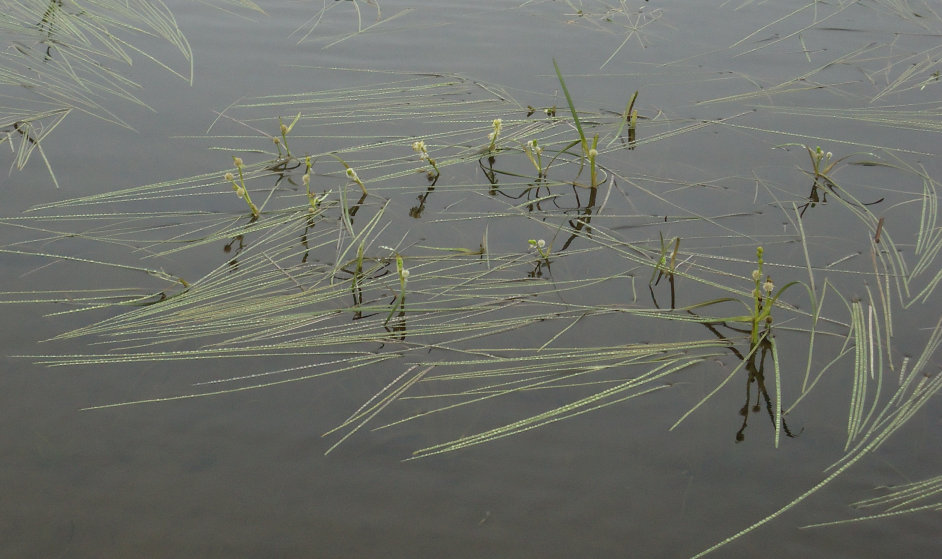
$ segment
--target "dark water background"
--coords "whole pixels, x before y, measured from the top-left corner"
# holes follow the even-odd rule
[[[774,449],[768,417],[753,415],[745,442],[735,444],[746,381],[735,380],[672,433],[667,428],[730,372],[732,358],[695,366],[673,389],[453,454],[403,462],[416,448],[517,418],[528,410],[485,405],[385,431],[360,433],[325,458],[330,441],[320,437],[383,386],[381,365],[354,373],[221,397],[85,412],[84,406],[183,391],[193,382],[271,366],[263,358],[48,368],[16,355],[83,352],[84,345],[40,341],[88,322],[89,316],[46,316],[58,307],[20,304],[3,306],[0,389],[0,557],[688,557],[774,511],[822,479],[824,469],[840,457],[846,430],[849,372],[827,376],[789,421],[802,435]],[[660,19],[643,28],[644,49],[633,38],[604,69],[599,68],[627,33],[587,24],[562,2],[415,2],[383,1],[384,18],[404,9],[414,10],[373,31],[324,49],[321,35],[349,33],[356,25],[351,5],[338,5],[310,39],[299,45],[293,31],[323,5],[318,2],[267,2],[265,16],[243,11],[233,16],[194,2],[168,2],[195,53],[195,82],[191,87],[141,58],[126,73],[144,85],[140,95],[154,113],[118,102],[108,105],[136,128],[133,132],[78,114],[45,144],[63,188],[55,190],[39,162],[2,178],[5,217],[39,203],[225,168],[232,155],[202,137],[218,112],[240,97],[360,85],[374,77],[329,68],[457,73],[513,90],[520,98],[563,105],[551,62],[557,58],[581,107],[619,111],[636,88],[643,117],[660,111],[693,119],[723,118],[753,108],[697,102],[751,90],[751,83],[774,83],[812,68],[796,39],[732,59],[729,45],[798,8],[802,3],[628,2],[629,14],[661,10]],[[873,487],[936,476],[940,455],[940,408],[936,400],[890,442],[812,498],[756,532],[716,552],[717,557],[934,557],[942,553],[936,512],[846,526],[800,530],[797,526],[849,517],[848,503],[873,495]],[[806,139],[719,127],[654,142],[631,154],[625,165],[639,174],[694,181],[715,180],[741,192],[741,208],[753,208],[754,171],[805,191],[804,154],[769,149],[776,144]],[[913,150],[932,176],[939,176],[937,132],[879,130],[857,122],[781,116],[774,111],[760,111],[739,122],[757,127]],[[862,4],[803,34],[809,51],[842,53],[873,41],[939,42],[931,28],[920,40],[912,23],[878,4]],[[109,281],[12,255],[0,255],[3,291],[33,290]],[[860,83],[787,96],[780,103],[858,106]],[[580,334],[588,339],[669,335],[598,320]],[[861,181],[868,195],[888,187],[877,170],[848,169],[842,178]],[[843,225],[832,214],[813,215],[804,227],[840,240]],[[162,265],[198,277],[205,255],[169,257]],[[782,36],[810,23],[796,18],[757,34],[750,42]],[[897,103],[938,101],[937,86],[898,95]],[[936,300],[906,319],[931,326],[940,312]],[[693,202],[706,214],[717,212],[730,201],[705,195]],[[832,76],[860,81],[859,68],[837,68]],[[920,344],[901,338],[899,354],[916,353]],[[783,224],[750,217],[777,235]],[[535,395],[529,405],[540,411],[551,396]],[[800,345],[802,336],[782,333],[782,342]],[[365,21],[375,19],[375,9],[361,2]],[[9,230],[3,244],[31,235]],[[458,198],[441,197],[439,208]]]

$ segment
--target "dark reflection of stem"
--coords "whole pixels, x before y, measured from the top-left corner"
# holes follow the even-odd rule
[[[353,319],[356,320],[362,318],[363,293],[362,284],[364,277],[362,265],[362,258],[358,258],[356,268],[352,275],[351,286],[351,290],[353,298],[353,306],[356,310]]]
[[[38,143],[32,136],[29,130],[31,126],[28,122],[18,121],[14,122],[12,126],[14,130],[25,137],[29,144],[36,144]]]
[[[671,257],[670,262],[659,261],[656,267],[656,278],[653,282],[649,282],[649,289],[655,305],[659,308],[654,291],[654,287],[658,285],[663,277],[667,277],[670,288],[670,307],[673,311],[676,307],[676,292],[675,273],[676,257],[679,246],[680,239],[676,237]],[[662,239],[662,248],[663,246],[663,237]]]
[[[671,309],[675,309],[676,298],[675,289],[675,274],[670,272],[669,277],[670,290],[671,298]]]
[[[398,310],[399,312],[384,325],[384,329],[388,332],[394,334],[392,339],[397,339],[400,341],[405,341],[407,327],[405,315],[405,303],[404,298],[397,297],[399,303]],[[392,302],[395,303],[396,299]]]
[[[573,232],[563,245],[559,250],[562,251],[566,250],[575,239],[583,235],[583,229],[585,229],[584,235],[591,237],[592,230],[590,226],[592,213],[595,206],[598,189],[591,189],[588,201],[583,208],[580,203],[577,189],[573,186],[577,200],[582,213],[577,219],[568,222]]]
[[[811,191],[808,197],[808,201],[799,207],[799,216],[803,217],[808,208],[813,208],[820,204],[827,204],[827,195],[829,192],[842,199],[844,197],[840,197],[838,185],[826,176],[818,176],[813,181]],[[861,203],[853,202],[847,202],[856,206],[870,206],[882,203],[886,199],[882,197],[874,201]]]
[[[350,220],[351,224],[353,223],[353,219],[365,200],[368,195],[364,193],[354,205],[349,208],[347,212]]]
[[[750,409],[754,413],[760,412],[761,408],[759,401],[760,396],[765,402],[767,413],[775,430],[775,412],[773,403],[765,384],[765,364],[767,355],[771,352],[771,343],[768,338],[771,334],[771,330],[768,326],[760,342],[760,346],[756,351],[752,352],[748,360],[735,346],[731,345],[727,348],[738,359],[744,362],[744,366],[749,373],[746,382],[746,403],[739,409],[739,413],[743,418],[742,424],[735,436],[736,443],[745,441],[745,432],[748,426],[748,420]],[[713,323],[700,323],[720,340],[728,341],[730,339],[719,331]],[[782,413],[781,420],[782,430],[788,438],[798,437],[790,429]],[[723,323],[716,323],[734,331],[745,334],[751,330],[732,327]],[[750,405],[752,401],[752,384],[757,386],[755,404]],[[757,353],[760,357],[758,366],[756,365]],[[697,316],[693,311],[687,313]]]
[[[353,301],[353,320],[357,320],[373,316],[380,313],[363,314],[362,308],[364,304],[364,284],[367,279],[375,279],[383,277],[391,273],[388,269],[389,265],[388,261],[384,262],[369,258],[358,258],[350,262],[339,268],[338,272],[342,272],[350,275],[351,289],[351,293]],[[369,262],[373,264],[368,269],[364,269],[363,262]]]
[[[494,185],[488,193],[494,195],[499,194],[511,200],[519,200],[526,197],[526,200],[538,200],[542,195],[543,188],[548,196],[550,193],[550,187],[546,184],[544,179],[538,179],[538,181],[530,184],[519,194],[515,196],[505,193]],[[534,211],[532,210],[542,211],[542,202],[536,201],[525,206],[528,211]]]
[[[417,219],[421,218],[422,214],[424,211],[427,198],[434,190],[440,175],[430,175],[431,181],[425,193],[422,194],[417,197],[418,203],[417,205],[410,208],[409,213],[410,217]]]
[[[735,438],[738,443],[745,439],[745,431],[747,426],[751,400],[752,383],[757,385],[755,404],[750,407],[753,413],[759,412],[761,408],[759,401],[760,396],[765,402],[765,407],[773,428],[775,430],[775,412],[772,401],[765,384],[765,369],[766,357],[771,351],[771,345],[766,336],[760,343],[760,351],[754,352],[745,365],[749,373],[746,385],[746,401],[739,412],[743,417],[742,427],[737,431]],[[790,430],[783,415],[781,419],[782,429],[789,438],[796,437]],[[758,367],[756,364],[757,354],[760,355]]]
[[[495,157],[490,155],[487,159],[488,163],[488,167],[485,167],[483,158],[479,160],[479,165],[484,173],[486,178],[491,186],[489,192],[492,195],[496,194],[498,190],[498,183],[497,174],[494,168]]]
[[[54,21],[58,13],[62,8],[62,0],[50,0],[38,26],[41,31],[45,31],[46,36],[45,41],[47,45],[44,61],[47,62],[52,59],[52,49],[54,29]]]
[[[675,278],[673,273],[666,273],[670,287],[670,310],[675,310],[676,306]],[[659,309],[661,308],[657,301],[654,288],[659,281],[654,283],[649,283],[649,289],[655,308]]]
[[[308,233],[315,225],[314,216],[308,216],[306,220],[306,225],[301,237],[301,243],[304,248],[303,255],[301,261],[302,264],[306,263],[308,259],[310,249],[308,243]]]
[[[819,179],[814,179],[812,186],[811,191],[808,197],[808,201],[800,207],[799,216],[803,217],[807,209],[816,207],[818,203],[827,204],[827,188],[819,184]],[[819,190],[823,191],[823,195]]]
[[[533,278],[542,278],[543,274],[543,267],[545,266],[547,274],[551,274],[551,263],[550,259],[546,258],[547,259],[541,259],[536,262],[533,270],[528,273],[528,277]]]
[[[298,168],[302,165],[302,161],[292,156],[285,156],[276,160],[265,169],[278,173],[282,179],[286,177],[287,172]]]
[[[245,247],[243,235],[238,235],[223,247],[223,250],[227,255],[232,254],[228,264],[233,271],[238,269],[238,255]],[[236,243],[235,251],[233,254],[233,248]]]

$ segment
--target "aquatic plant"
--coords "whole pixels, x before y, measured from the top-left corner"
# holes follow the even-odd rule
[[[590,182],[588,186],[593,189],[597,188],[598,184],[597,165],[599,134],[595,134],[590,145],[579,119],[577,110],[566,85],[565,80],[555,58],[553,62],[556,74],[573,118],[573,122],[579,135],[579,142],[581,146],[583,159],[588,161],[590,176]]]
[[[657,232],[661,240],[661,252],[654,267],[649,284],[657,284],[665,274],[672,278],[677,267],[677,251],[680,250],[680,237],[674,238],[674,243],[664,242],[664,233]],[[675,245],[673,249],[669,248],[671,244]]]
[[[752,308],[750,342],[754,345],[759,342],[760,328],[764,324],[767,329],[772,323],[772,310],[776,302],[785,290],[799,283],[795,280],[781,287],[773,296],[774,285],[770,276],[766,275],[763,282],[764,249],[760,246],[756,250],[756,256],[757,266],[751,275],[755,287],[752,292],[753,300]]]
[[[543,165],[542,158],[543,150],[536,139],[532,139],[523,145],[524,152],[527,156],[528,159],[537,171],[537,177],[541,179],[545,177],[546,170]]]
[[[712,120],[652,111],[642,142],[635,139],[637,91],[622,111],[577,112],[558,65],[553,61],[573,119],[511,117],[529,105],[498,87],[453,76],[403,76],[362,89],[344,89],[240,100],[226,110],[230,122],[273,122],[277,113],[307,115],[280,127],[276,155],[266,133],[197,137],[235,153],[265,152],[273,158],[247,169],[255,195],[266,194],[264,219],[235,219],[221,211],[156,211],[150,203],[212,195],[219,170],[47,204],[1,222],[36,238],[1,248],[5,255],[130,272],[128,289],[4,292],[5,302],[28,300],[65,306],[70,313],[110,308],[111,315],[62,334],[60,340],[81,338],[88,349],[80,354],[47,353],[33,358],[50,365],[105,364],[239,358],[246,372],[128,401],[88,403],[93,408],[221,396],[355,371],[381,389],[333,431],[328,452],[363,428],[406,428],[435,415],[492,404],[504,414],[487,425],[462,426],[415,451],[418,459],[516,435],[674,387],[696,366],[735,360],[705,392],[717,394],[738,378],[765,400],[777,447],[789,413],[798,414],[824,374],[848,374],[847,438],[837,476],[873,450],[910,418],[939,387],[930,378],[939,328],[912,329],[899,311],[933,305],[940,280],[936,181],[903,151],[880,152],[896,164],[886,169],[920,185],[912,192],[894,192],[894,206],[884,210],[859,202],[859,192],[872,187],[856,183],[825,209],[850,220],[847,238],[833,238],[802,221],[793,187],[760,166],[731,157],[713,177],[699,167],[682,171],[683,149],[667,161],[626,151],[666,139],[694,142],[698,131],[738,132],[775,143],[797,130],[762,130],[741,118],[741,106]],[[111,262],[68,260],[47,245],[80,243],[125,247],[156,260],[186,250],[217,267],[185,285],[185,297],[170,289],[144,291],[136,274]],[[364,196],[357,202],[341,186],[338,203],[312,190],[311,181],[336,180],[340,173],[313,175],[314,162],[324,157],[342,162],[345,180],[358,184]],[[446,164],[451,169],[425,209],[431,186],[414,184],[415,160],[401,156],[403,146],[418,136],[412,147],[437,177]],[[636,291],[636,276],[651,269],[651,285],[666,276],[671,283],[670,309]],[[835,157],[803,145],[813,160],[809,173],[826,188],[835,188]],[[776,283],[795,270],[806,270],[806,299],[784,300]],[[929,335],[923,355],[899,362],[892,339]],[[581,172],[589,165],[589,185],[548,180],[547,169]],[[708,74],[681,65],[661,68],[662,75],[691,81]],[[309,150],[302,173],[278,163]],[[248,193],[240,164],[229,178],[236,192]],[[485,157],[481,157],[482,122],[492,122]],[[907,208],[920,215],[909,221],[891,212]],[[927,111],[911,127],[932,128]],[[785,85],[760,94],[771,97],[791,91]],[[599,175],[611,177],[610,187],[599,193]],[[778,218],[786,232],[770,231],[767,223]],[[909,388],[888,394],[888,379]],[[175,279],[152,265],[146,275]],[[847,295],[864,281],[865,298]],[[518,249],[519,238],[529,239],[529,255]],[[552,278],[540,276],[553,256]],[[443,231],[459,241],[442,241],[434,234]],[[322,141],[305,144],[315,128]],[[370,197],[357,171],[371,181]],[[534,273],[521,274],[534,260],[539,255]],[[860,265],[868,249],[873,267]],[[586,342],[585,327],[599,337]],[[433,161],[424,141],[436,146]],[[679,419],[704,408],[698,403]],[[600,174],[599,151],[607,158]]]
[[[227,181],[231,183],[233,189],[239,198],[244,199],[252,214],[253,218],[257,219],[260,214],[258,207],[252,201],[249,192],[245,185],[243,169],[244,165],[243,160],[239,157],[233,156],[234,165],[238,173],[239,182],[237,183],[232,172],[227,172],[224,177]]]
[[[547,246],[546,241],[542,239],[537,240],[532,239],[528,240],[530,250],[536,250],[542,260],[548,260],[551,248]]]
[[[279,157],[287,160],[293,158],[288,143],[288,135],[301,118],[301,113],[299,112],[288,126],[284,124],[280,116],[278,117],[280,134],[281,138],[276,137],[272,137],[273,141],[277,148]],[[282,155],[281,145],[284,145],[284,155]]]
[[[393,315],[398,311],[402,314],[405,310],[406,290],[407,281],[410,275],[410,271],[404,267],[403,259],[397,252],[395,258],[396,268],[396,272],[399,282],[400,289],[392,304],[389,312],[384,322],[384,326],[388,324]]]
[[[419,140],[412,143],[412,150],[419,154],[420,158],[431,166],[432,170],[427,173],[431,181],[440,176],[440,171],[434,158],[431,158],[424,140]]]
[[[129,102],[133,106],[150,110],[149,106],[133,91],[141,86],[130,78],[128,70],[136,58],[153,61],[166,72],[191,84],[194,78],[193,55],[190,45],[169,8],[161,3],[145,1],[132,3],[119,0],[102,0],[80,6],[59,1],[31,2],[0,0],[1,28],[3,32],[3,47],[0,51],[0,85],[4,86],[4,105],[0,110],[0,144],[8,142],[14,154],[13,168],[25,169],[32,154],[38,153],[54,185],[60,185],[44,146],[45,141],[72,113],[83,113],[126,129],[133,128],[115,107],[115,101]],[[249,0],[212,0],[223,6],[261,12],[261,8]],[[179,59],[158,54],[148,42],[155,37],[173,49]]]
[[[492,121],[492,131],[488,135],[489,144],[487,150],[488,152],[492,153],[496,150],[497,142],[499,136],[502,128],[502,119],[497,118]]]

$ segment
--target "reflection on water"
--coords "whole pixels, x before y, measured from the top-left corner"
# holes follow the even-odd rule
[[[4,321],[3,438],[8,444],[0,538],[9,556],[139,556],[575,556],[689,557],[773,514],[775,519],[716,552],[716,557],[766,553],[832,558],[835,544],[850,555],[939,555],[935,532],[908,517],[845,529],[796,530],[796,526],[854,516],[852,490],[934,476],[939,456],[933,432],[904,429],[910,445],[878,447],[932,399],[938,386],[938,161],[921,134],[934,131],[935,42],[942,25],[928,5],[880,8],[853,3],[798,8],[753,3],[718,7],[539,2],[398,8],[358,2],[267,4],[258,16],[248,3],[218,2],[114,5],[109,19],[66,2],[0,3],[27,31],[6,40],[0,68],[11,69],[0,132],[13,151],[9,208],[0,216]],[[568,110],[557,111],[560,82],[548,69],[559,57],[584,127],[598,134],[599,188],[583,188],[588,165]],[[750,293],[756,246],[765,246],[776,282],[802,281],[774,306],[775,322],[749,318],[772,305],[772,291]],[[233,155],[247,160],[243,186],[261,209],[251,218],[223,178]],[[177,49],[189,60],[190,44],[197,55],[192,89],[162,81]],[[819,143],[855,156],[832,156],[827,150],[774,151],[785,142]],[[649,277],[650,302],[638,300],[633,279]],[[836,463],[844,488],[820,472]],[[822,486],[813,507],[795,500]],[[503,119],[500,136],[487,137],[496,119]],[[19,215],[41,198],[52,203]],[[67,176],[59,192],[48,178]]]

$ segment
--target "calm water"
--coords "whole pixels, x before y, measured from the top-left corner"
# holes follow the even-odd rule
[[[752,413],[743,443],[734,442],[748,388],[744,372],[673,432],[667,429],[737,365],[731,353],[692,367],[671,389],[470,449],[414,461],[401,461],[417,449],[563,404],[563,395],[535,393],[508,407],[492,402],[378,432],[364,430],[324,457],[334,439],[321,437],[391,380],[383,363],[341,375],[223,396],[93,411],[78,411],[92,405],[189,392],[194,382],[304,364],[301,358],[175,361],[47,368],[19,355],[105,351],[86,342],[42,341],[115,311],[50,316],[64,305],[7,304],[2,325],[3,373],[0,377],[0,488],[0,557],[689,557],[771,513],[823,479],[825,469],[843,455],[851,366],[826,376],[787,421],[800,436],[773,447],[769,417]],[[730,121],[619,151],[612,164],[664,196],[614,195],[605,211],[636,216],[679,216],[678,201],[698,215],[738,215],[722,222],[759,240],[793,233],[773,203],[808,195],[807,154],[770,148],[787,142],[821,143],[841,154],[884,147],[938,179],[938,120],[919,129],[789,113],[791,108],[822,107],[835,111],[865,107],[911,63],[934,58],[942,23],[935,15],[915,21],[886,2],[815,13],[802,2],[754,3],[626,2],[603,18],[606,7],[598,2],[415,2],[386,0],[380,6],[385,23],[324,49],[357,26],[354,2],[264,2],[265,15],[240,10],[232,15],[195,2],[168,2],[195,55],[195,81],[191,87],[140,56],[120,71],[144,87],[137,93],[154,111],[109,98],[105,103],[134,128],[133,132],[80,113],[69,118],[44,144],[62,187],[56,191],[39,159],[2,178],[5,218],[38,204],[227,168],[233,151],[213,148],[249,144],[206,136],[218,113],[242,98],[380,84],[390,75],[336,69],[452,73],[504,88],[524,105],[565,107],[551,59],[562,66],[577,104],[587,111],[620,111],[637,88],[642,138],[666,122]],[[798,530],[801,525],[853,517],[849,503],[875,495],[874,488],[938,475],[941,407],[936,399],[884,446],[814,496],[761,529],[715,552],[716,557],[934,557],[942,553],[936,512],[843,526]],[[441,185],[420,221],[406,215],[422,186],[387,193],[396,216],[388,235],[437,235],[440,246],[456,246],[481,228],[433,225],[455,205],[473,212],[495,212],[500,203]],[[0,284],[5,292],[126,285],[99,268],[0,253]],[[922,183],[871,167],[846,167],[840,175],[863,201],[884,198],[882,209],[903,239],[917,227],[918,207],[906,202]],[[812,209],[803,223],[814,235],[815,256],[826,263],[869,248],[849,237],[850,218]],[[694,329],[651,331],[626,319],[605,317],[571,333],[570,343],[610,344],[695,335]],[[748,259],[755,245],[734,237],[726,248],[717,229],[678,221],[663,236],[682,235],[685,249]],[[938,320],[938,294],[897,320],[896,356],[921,352],[923,332]],[[225,261],[222,241],[205,250],[169,256],[151,264],[192,279]],[[895,89],[875,104],[937,108],[939,85]],[[75,256],[139,264],[141,256],[125,246],[76,243]],[[782,279],[803,279],[800,246],[778,240],[775,249]],[[782,375],[802,378],[807,337],[783,329],[778,336],[787,356],[801,355]],[[490,227],[491,249],[513,251],[517,224],[495,221]],[[658,239],[659,229],[628,219],[611,227],[631,240]],[[0,242],[7,249],[45,233],[5,226]],[[297,28],[327,5],[323,22],[299,45]],[[866,283],[845,276],[834,280],[849,296],[866,297]],[[844,57],[829,70],[799,81],[785,94],[774,87]],[[558,273],[578,274],[578,263],[619,271],[618,261],[574,261]],[[186,66],[163,44],[136,38],[146,50]],[[593,296],[631,300],[628,280]],[[365,27],[377,21],[376,6],[358,1]],[[325,151],[333,140],[311,135],[306,151]],[[646,306],[648,270],[639,270],[637,288]],[[521,347],[547,338],[540,330],[521,334]],[[678,295],[683,305],[705,298],[692,287]],[[453,172],[455,182],[484,180],[467,169]],[[754,92],[759,87],[771,93],[723,102],[704,102]],[[823,355],[833,355],[843,339],[822,341]],[[850,259],[850,269],[868,270],[869,256]],[[213,132],[222,135],[240,128],[224,121]],[[938,353],[926,372],[940,372]],[[166,349],[189,349],[183,340]]]

